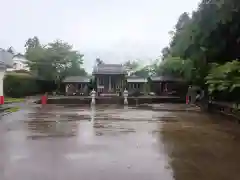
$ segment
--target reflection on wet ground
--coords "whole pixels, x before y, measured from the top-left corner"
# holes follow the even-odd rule
[[[159,139],[165,146],[165,151],[169,156],[169,163],[172,168],[175,179],[180,180],[189,180],[196,179],[215,180],[219,179],[223,180],[227,179],[236,180],[240,179],[240,168],[239,164],[240,160],[240,147],[239,143],[240,137],[240,125],[233,122],[224,120],[221,116],[209,116],[202,114],[188,114],[183,113],[175,115],[179,118],[179,122],[167,123],[162,124],[159,134]]]
[[[206,114],[183,111],[159,111],[141,108],[110,106],[89,107],[79,106],[62,106],[48,105],[44,107],[21,107],[20,111],[2,117],[0,123],[0,179],[9,180],[19,179],[23,180],[42,179],[46,180],[77,179],[106,180],[119,179],[130,180],[134,179],[143,180],[154,180],[160,179],[169,180],[173,179],[180,180],[207,179],[211,180],[228,179],[234,180],[240,179],[239,153],[240,147],[238,141],[240,137],[239,125],[230,121],[224,120],[219,116],[211,116]],[[171,108],[171,104],[165,106]]]

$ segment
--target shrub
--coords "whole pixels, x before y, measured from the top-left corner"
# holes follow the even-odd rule
[[[13,97],[22,97],[36,94],[39,90],[38,84],[36,83],[36,79],[28,75],[7,74],[4,79],[4,93],[6,96]]]

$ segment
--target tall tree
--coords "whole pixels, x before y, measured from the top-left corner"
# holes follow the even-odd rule
[[[34,36],[33,38],[29,38],[26,42],[24,48],[25,46],[25,55],[27,59],[31,58],[33,57],[29,57],[29,53],[32,53],[33,49],[37,48],[36,49],[37,51],[41,48],[42,48],[39,40],[38,37]]]
[[[239,18],[240,14],[240,5],[239,0],[223,0],[219,1],[215,0],[202,0],[196,11],[192,13],[192,17],[189,17],[185,12],[181,15],[175,27],[172,39],[169,46],[170,56],[175,57],[179,57],[180,62],[184,59],[190,60],[193,69],[192,74],[192,79],[199,85],[203,86],[208,85],[209,89],[222,89],[226,90],[230,93],[233,88],[240,84],[235,80],[239,76],[236,72],[235,66],[238,64],[234,60],[239,61],[240,55],[240,22]],[[166,57],[167,64],[160,67],[176,73],[176,69],[177,65],[170,65],[172,60]],[[223,80],[219,80],[219,76],[229,77],[229,79],[233,79],[232,84],[226,82],[219,86],[219,82]],[[212,63],[217,63],[217,68],[215,71],[212,67]],[[189,72],[186,68],[185,72]],[[225,74],[227,70],[228,74]]]
[[[162,54],[162,58],[163,60],[167,58],[170,54],[170,50],[169,47],[164,47],[161,52]]]
[[[102,60],[99,58],[97,58],[96,61],[96,65],[104,64],[103,60]]]
[[[128,60],[128,62],[127,60],[124,64],[125,69],[126,69],[128,74],[131,75],[132,74],[139,69],[140,65],[138,61],[137,60],[133,61]]]
[[[69,63],[68,62],[67,68],[65,72],[65,75],[63,76],[86,76],[87,74],[87,73],[84,68],[81,67],[81,66],[83,63],[83,58],[84,56],[78,52],[75,52],[72,56]]]
[[[26,49],[30,48],[34,48],[40,46],[40,42],[37,36],[32,37],[34,38],[30,38],[26,41],[25,46]]]
[[[28,41],[28,43],[31,42],[26,48],[26,53],[28,57],[29,61],[29,64],[31,71],[35,72],[40,78],[48,80],[54,80],[59,86],[62,79],[63,79],[67,76],[76,75],[86,75],[86,74],[85,70],[80,66],[83,64],[83,55],[81,54],[77,51],[73,50],[73,47],[69,44],[65,42],[60,40],[55,41],[46,45],[42,45],[37,43],[30,44],[32,43],[32,41]]]
[[[150,74],[150,71],[148,66],[146,66],[142,68],[138,70],[137,69],[134,73],[133,71],[133,75],[140,76],[138,77],[148,78]]]
[[[156,73],[159,75],[173,75],[171,76],[182,78],[188,81],[191,81],[193,78],[194,71],[193,64],[191,60],[184,60],[178,57],[168,57],[166,60],[161,62],[157,68]]]
[[[190,18],[188,14],[188,13],[185,12],[181,14],[176,25],[175,24],[176,33],[177,33],[185,28],[186,25],[190,22]]]

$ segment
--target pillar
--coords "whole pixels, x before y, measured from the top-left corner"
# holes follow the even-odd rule
[[[109,76],[109,91],[111,91],[111,76]]]
[[[73,93],[77,93],[74,95],[78,95],[77,94],[79,90],[78,87],[79,89],[78,84],[79,83],[75,83],[74,85],[75,89],[75,92]]]
[[[68,84],[65,84],[65,92],[67,96],[68,94]]]
[[[121,91],[123,91],[124,85],[123,79],[119,80],[121,81]]]
[[[5,71],[5,69],[0,69],[0,104],[4,104],[4,97],[3,86],[3,82]]]
[[[99,92],[99,77],[96,77],[96,89],[98,95]]]
[[[163,89],[162,83],[160,81],[159,86],[159,95],[162,95]]]

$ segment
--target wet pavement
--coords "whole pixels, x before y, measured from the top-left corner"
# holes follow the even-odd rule
[[[81,106],[62,106],[48,105],[43,108],[30,106],[21,106],[21,110],[1,117],[0,124],[0,180],[67,180],[131,180],[135,179],[142,180],[209,180],[240,180],[240,175],[240,142],[240,125],[223,117],[191,111],[159,111],[152,109],[112,106],[98,106],[93,108]],[[166,105],[170,110],[172,105]]]

